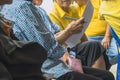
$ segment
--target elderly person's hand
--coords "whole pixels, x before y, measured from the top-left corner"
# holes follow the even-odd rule
[[[77,34],[75,33],[80,33],[83,27],[84,19],[83,17],[79,19],[70,23],[65,30],[67,30],[70,35]]]
[[[70,23],[65,30],[63,30],[55,34],[55,37],[60,44],[64,44],[67,39],[74,34],[79,33],[80,33],[83,27],[84,19],[83,17],[79,19]]]

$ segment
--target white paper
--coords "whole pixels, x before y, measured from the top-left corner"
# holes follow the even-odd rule
[[[84,12],[82,16],[85,18],[85,23],[83,24],[83,28],[81,32],[77,34],[75,34],[70,37],[66,40],[67,47],[71,48],[78,44],[78,43],[84,34],[84,33],[90,22],[93,14],[94,9],[92,5],[90,0],[88,0],[87,5]]]

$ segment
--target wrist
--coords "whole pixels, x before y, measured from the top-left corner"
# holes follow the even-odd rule
[[[105,35],[106,38],[111,38],[113,36],[109,35]]]

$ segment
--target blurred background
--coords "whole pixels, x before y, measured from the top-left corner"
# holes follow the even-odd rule
[[[48,14],[50,12],[53,6],[53,0],[43,0],[43,2],[41,6]]]

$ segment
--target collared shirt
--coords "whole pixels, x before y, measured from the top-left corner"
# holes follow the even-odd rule
[[[120,5],[120,0],[104,0],[101,5],[100,7],[99,16],[100,19],[105,20],[110,24],[120,39],[120,7],[119,3]]]
[[[49,29],[49,27],[45,27],[48,25],[45,25],[43,20],[42,19],[44,15],[45,15],[43,10],[39,10],[41,11],[41,16],[37,10],[38,8],[35,7],[31,2],[22,0],[14,0],[14,2],[10,5],[8,5],[4,6],[3,10],[1,11],[6,15],[5,17],[14,21],[15,21],[15,24],[13,29],[14,31],[15,36],[20,40],[23,41],[32,41],[40,43],[46,50],[47,52],[48,50],[48,58],[44,63],[42,69],[43,72],[49,73],[55,77],[57,78],[71,70],[68,69],[68,68],[59,58],[65,53],[66,49],[61,46],[56,40],[54,37],[54,36],[50,30],[54,31],[55,33],[58,29],[56,27],[56,30]],[[9,11],[10,9],[11,13]],[[12,10],[11,8],[12,6]]]
[[[92,17],[89,25],[85,32],[88,37],[91,36],[100,36],[101,34],[101,36],[105,34],[107,25],[107,22],[103,20],[99,20],[98,17],[98,13],[101,1],[102,0],[91,0],[94,10],[93,15]],[[80,5],[82,6],[76,5],[76,8],[78,12],[80,17],[81,17],[85,9],[86,5]]]
[[[72,22],[72,20],[69,20],[65,18],[66,16],[69,17],[74,18],[78,18],[78,15],[75,13],[77,13],[74,9],[74,7],[73,9],[71,5],[69,8],[69,10],[70,11],[66,12],[60,8],[60,7],[54,0],[54,7],[52,11],[50,12],[49,16],[52,21],[60,26],[60,29],[63,30],[67,27],[70,22]]]

